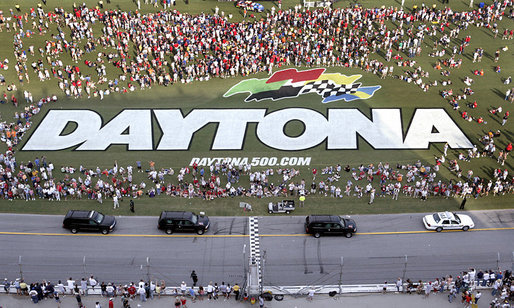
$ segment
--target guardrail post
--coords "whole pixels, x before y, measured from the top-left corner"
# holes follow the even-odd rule
[[[244,273],[243,277],[244,281],[244,285],[242,285],[242,287],[241,294],[244,294],[246,292],[248,292],[248,286],[249,272],[248,272],[250,269],[246,267],[248,261],[246,255],[246,244],[247,243],[243,244],[243,269]],[[241,296],[239,297],[242,298]]]
[[[243,247],[243,268],[246,276],[246,261],[247,263],[246,256],[246,244],[244,244]]]
[[[408,257],[406,254],[404,257],[404,267],[402,277],[402,283],[405,280],[406,270],[407,269]]]
[[[19,256],[19,260],[18,265],[19,263],[20,278],[21,279],[23,280],[23,276],[22,265],[22,256]]]
[[[150,262],[149,262],[150,260],[148,256],[146,259],[147,266],[146,264],[147,270],[147,280],[150,281]]]
[[[343,293],[342,292],[342,276],[343,272],[344,258],[342,255],[340,258],[340,267],[339,284],[339,294]]]
[[[263,250],[263,254],[262,257],[261,262],[260,279],[260,292],[263,293],[263,284],[264,286],[263,280],[263,276],[266,258],[266,250]]]
[[[83,269],[85,279],[87,277],[86,264],[86,256],[83,256]]]

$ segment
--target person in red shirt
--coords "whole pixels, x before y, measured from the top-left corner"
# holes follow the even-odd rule
[[[134,299],[135,297],[136,292],[136,288],[135,288],[134,284],[131,284],[129,288],[128,287],[128,292],[131,298]]]
[[[506,146],[505,150],[506,154],[510,153],[512,151],[513,147],[512,143],[510,143]]]

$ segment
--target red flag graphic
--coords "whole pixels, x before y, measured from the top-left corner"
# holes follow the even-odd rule
[[[276,82],[280,81],[289,80],[294,83],[297,82],[313,80],[317,79],[326,69],[315,69],[304,71],[299,72],[293,68],[292,69],[288,69],[276,72],[265,82],[268,83]]]

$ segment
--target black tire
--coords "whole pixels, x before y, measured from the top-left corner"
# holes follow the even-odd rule
[[[274,296],[274,299],[277,301],[282,301],[284,299],[284,295],[278,294]]]
[[[268,213],[270,214],[274,213],[270,210],[268,210]]]
[[[345,233],[345,235],[346,238],[350,238],[354,235],[353,234],[352,232],[349,232]]]
[[[469,230],[469,226],[465,226],[461,229],[464,231],[468,231]]]
[[[438,227],[434,230],[437,232],[440,232],[444,229],[442,227]]]
[[[107,229],[102,229],[101,233],[104,235],[107,235],[109,232],[109,230]]]
[[[173,232],[174,231],[170,228],[169,228],[167,229],[166,230],[166,234],[171,235]]]
[[[320,238],[321,234],[318,232],[317,232],[312,235],[316,238]]]
[[[72,228],[70,229],[71,233],[75,234],[79,231],[75,228]]]
[[[290,214],[290,211],[288,210],[287,209],[286,214]]]
[[[205,232],[205,230],[203,229],[198,229],[197,232],[198,235],[203,235]]]
[[[261,294],[261,297],[266,301],[272,301],[273,297],[273,295],[269,292],[265,292]]]

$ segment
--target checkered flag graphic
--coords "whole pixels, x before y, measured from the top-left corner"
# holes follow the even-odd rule
[[[320,81],[310,82],[303,87],[299,94],[316,93],[320,95],[324,98],[332,96],[337,96],[351,93],[355,93],[359,87],[360,87],[361,83],[346,84],[341,85],[337,84],[330,80],[322,80]]]

